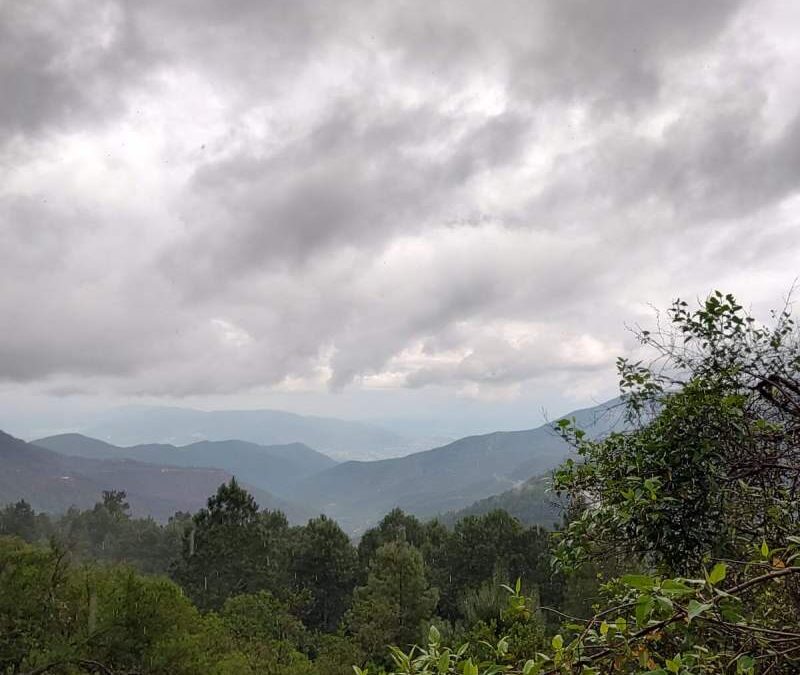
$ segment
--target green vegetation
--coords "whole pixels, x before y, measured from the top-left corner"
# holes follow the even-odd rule
[[[525,570],[530,584],[539,573],[543,593],[558,603],[561,586],[549,578],[549,535],[541,529],[525,527],[502,512],[469,518],[450,531],[436,521],[426,523],[395,509],[355,546],[335,522],[323,516],[292,528],[281,512],[260,510],[251,495],[233,480],[220,486],[205,508],[193,515],[179,513],[165,526],[151,519],[131,518],[124,492],[105,492],[102,501],[87,511],[73,509],[57,519],[36,512],[22,500],[0,510],[0,673],[146,673],[150,674],[251,673],[350,675],[354,664],[376,671],[388,665],[390,644],[412,645],[434,624],[455,638],[495,639],[504,628],[505,602],[483,605],[483,593],[497,598],[506,576],[497,570]],[[480,565],[462,566],[465,547],[476,547],[483,540]],[[540,644],[544,628],[536,610],[526,619]]]
[[[749,316],[731,295],[714,294],[696,310],[677,300],[657,333],[642,331],[638,336],[655,357],[651,363],[619,361],[620,381],[629,427],[596,441],[568,419],[556,425],[581,457],[579,462],[569,460],[554,474],[555,489],[570,500],[570,519],[556,537],[555,562],[566,575],[599,566],[621,569],[601,587],[602,596],[592,615],[570,616],[546,648],[525,660],[509,635],[495,642],[495,656],[479,661],[466,650],[445,649],[438,631],[431,631],[426,650],[393,651],[396,673],[457,673],[483,675],[500,672],[595,675],[601,673],[800,673],[800,431],[800,339],[788,310],[774,314],[770,327]]]
[[[554,426],[577,453],[552,475],[554,494],[568,508],[556,533],[524,524],[501,509],[460,518],[449,529],[437,521],[423,522],[395,508],[355,546],[335,522],[323,516],[293,528],[280,512],[262,510],[235,480],[222,485],[198,514],[178,514],[166,525],[130,517],[124,493],[108,491],[94,508],[50,519],[18,501],[0,513],[0,674],[84,673],[127,674],[259,673],[325,675],[364,674],[443,675],[652,673],[686,675],[705,673],[800,673],[800,340],[788,310],[775,314],[769,328],[749,316],[731,297],[716,293],[694,311],[678,300],[660,332],[638,334],[653,362],[618,361],[626,424],[597,439],[570,419]]]
[[[500,494],[482,499],[463,509],[442,515],[442,521],[446,524],[451,525],[464,517],[472,515],[483,515],[496,510],[503,510],[526,525],[540,525],[544,527],[551,527],[559,521],[564,504],[555,498],[550,489],[550,475],[542,475],[528,479],[522,484]]]

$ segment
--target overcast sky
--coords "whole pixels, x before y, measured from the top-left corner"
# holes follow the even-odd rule
[[[779,304],[800,270],[800,2],[667,0],[431,1],[112,0],[0,1],[0,400],[6,417],[92,405],[161,401],[205,407],[274,407],[357,418],[422,416],[463,422],[463,429],[534,425],[544,407],[556,414],[609,397],[615,393],[614,358],[633,346],[624,324],[646,322],[675,296],[700,297],[713,288],[732,291],[758,311]]]

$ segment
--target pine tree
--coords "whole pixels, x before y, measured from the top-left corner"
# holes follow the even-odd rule
[[[184,536],[182,556],[173,569],[173,576],[183,587],[198,606],[204,609],[219,609],[227,598],[243,593],[251,593],[263,590],[278,592],[284,585],[277,572],[284,567],[288,524],[282,513],[259,513],[259,508],[253,497],[233,479],[229,483],[221,485],[216,494],[208,500],[208,506],[195,515]]]
[[[371,564],[368,579],[365,585],[356,589],[354,603],[349,615],[349,626],[364,650],[374,658],[382,657],[386,652],[387,645],[408,645],[420,639],[423,622],[431,617],[436,605],[438,592],[430,587],[425,576],[422,557],[418,550],[405,542],[390,542],[377,549]]]
[[[303,617],[306,625],[312,628],[330,632],[335,630],[346,609],[355,584],[357,565],[357,554],[348,537],[336,522],[324,516],[309,521],[307,525],[298,531],[293,547],[291,569],[296,588],[310,592],[312,597]]]

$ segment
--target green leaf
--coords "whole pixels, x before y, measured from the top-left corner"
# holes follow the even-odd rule
[[[768,558],[770,550],[768,546],[766,541],[764,540],[762,543],[760,550],[761,554],[763,558]]]
[[[723,619],[726,621],[734,623],[738,622],[742,620],[742,616],[739,610],[739,605],[738,601],[725,598],[721,601],[719,603],[718,607]]]
[[[669,579],[661,582],[661,591],[666,595],[671,595],[676,596],[694,594],[695,591],[684,583],[676,580]]]
[[[716,564],[709,575],[709,579],[710,584],[715,585],[721,581],[725,579],[727,570],[727,565],[721,562]]]
[[[690,621],[698,616],[704,612],[712,608],[713,605],[709,603],[700,603],[696,600],[692,599],[689,603],[688,607],[687,616],[688,620]]]
[[[624,575],[621,579],[623,583],[636,589],[645,591],[653,589],[657,582],[651,577],[644,575]]]
[[[644,595],[639,598],[636,604],[635,613],[637,626],[643,626],[647,621],[652,611],[654,600],[652,596]]]
[[[672,601],[668,598],[664,596],[659,595],[655,597],[656,602],[661,610],[667,612],[672,612],[674,606]]]
[[[667,669],[670,673],[679,673],[681,665],[681,660],[679,656],[674,659],[666,659],[666,663]]]
[[[556,634],[552,639],[551,643],[554,650],[559,651],[563,648],[563,638],[560,634]]]
[[[737,660],[737,673],[752,673],[754,669],[755,663],[754,658],[748,655],[741,655]]]

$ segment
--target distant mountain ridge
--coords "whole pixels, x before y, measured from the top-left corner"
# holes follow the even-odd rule
[[[419,516],[430,516],[464,508],[479,500],[504,492],[554,468],[570,455],[571,449],[547,423],[535,429],[494,433],[463,438],[441,447],[403,457],[371,462],[345,462],[312,476],[298,485],[295,492],[296,497],[337,519],[347,529],[357,532],[374,523],[376,519],[396,506]],[[574,412],[563,417],[574,418],[577,424],[592,436],[601,436],[620,424],[619,416],[614,413],[617,403],[616,399],[595,407]]]
[[[88,508],[101,499],[102,490],[125,490],[134,515],[142,516],[148,515],[163,521],[178,511],[196,511],[204,506],[209,496],[214,493],[219,485],[230,480],[231,473],[215,468],[191,468],[149,464],[125,459],[93,459],[59,454],[53,451],[21,440],[0,431],[0,505],[26,499],[37,511],[62,512],[73,506]],[[262,507],[283,510],[293,522],[302,522],[310,515],[307,511],[258,488],[248,485],[249,489]]]
[[[169,444],[149,444],[121,447],[75,433],[52,436],[32,441],[36,445],[67,455],[99,459],[115,459],[124,458],[152,464],[192,467],[211,467],[223,469],[256,486],[277,495],[290,498],[292,487],[297,482],[323,470],[336,465],[335,460],[301,443],[266,446],[238,440],[214,441],[202,441],[183,446],[176,446]]]
[[[503,431],[463,438],[434,449],[396,458],[371,461],[350,461],[337,464],[330,458],[300,443],[266,446],[238,440],[197,442],[181,447],[168,444],[151,444],[122,447],[76,434],[67,434],[40,439],[37,443],[64,454],[64,461],[114,463],[117,468],[126,464],[146,466],[151,469],[174,471],[206,466],[192,470],[227,476],[233,473],[243,482],[267,491],[268,497],[263,505],[273,509],[281,499],[292,513],[316,514],[323,513],[337,520],[350,534],[359,534],[396,506],[423,518],[451,512],[477,512],[501,503],[520,510],[526,509],[551,524],[548,504],[534,503],[538,487],[530,479],[550,471],[571,454],[571,449],[548,423],[537,428],[520,431]],[[616,400],[566,415],[593,436],[601,436],[621,424]],[[209,486],[209,495],[218,486]]]
[[[275,410],[227,410],[209,411],[172,407],[126,407],[107,412],[99,419],[76,430],[90,437],[101,439],[119,446],[129,446],[156,442],[180,446],[203,440],[216,441],[236,439],[261,445],[280,445],[294,443],[302,443],[338,460],[357,458],[367,460],[400,455],[418,449],[418,442],[373,425],[338,419],[303,415]]]

